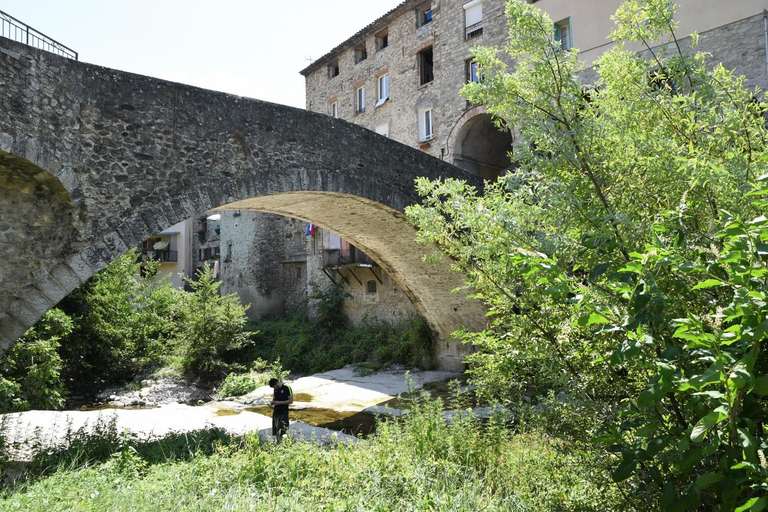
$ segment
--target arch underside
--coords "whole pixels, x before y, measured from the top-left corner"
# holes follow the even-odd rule
[[[425,246],[416,242],[416,230],[408,224],[404,213],[375,201],[347,194],[328,192],[306,191],[259,196],[223,205],[217,210],[235,210],[271,213],[303,220],[335,233],[352,243],[375,260],[388,275],[394,279],[426,322],[435,338],[442,341],[443,346],[438,348],[438,359],[443,358],[443,366],[450,366],[444,361],[450,359],[458,368],[463,351],[455,347],[452,351],[447,340],[452,332],[463,326],[475,331],[483,328],[485,316],[481,303],[467,298],[467,291],[451,292],[464,285],[464,275],[450,270],[450,261],[444,260],[437,266],[423,261],[422,256],[434,250],[432,246]]]

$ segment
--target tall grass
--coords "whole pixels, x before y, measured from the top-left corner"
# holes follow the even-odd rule
[[[615,487],[610,487],[602,459],[588,447],[564,442],[538,432],[519,434],[509,427],[510,418],[500,414],[483,423],[466,414],[447,424],[438,400],[419,399],[404,418],[379,423],[377,435],[356,443],[328,445],[287,440],[279,446],[261,441],[255,434],[239,440],[209,435],[191,449],[189,443],[179,445],[183,458],[166,443],[159,458],[150,456],[130,442],[123,443],[107,457],[61,457],[59,466],[49,457],[49,471],[5,488],[0,496],[0,510],[50,511],[63,510],[149,510],[428,511],[598,511],[628,509]]]

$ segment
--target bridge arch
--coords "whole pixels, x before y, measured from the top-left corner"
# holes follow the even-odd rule
[[[415,245],[415,231],[406,223],[403,210],[418,201],[413,182],[416,177],[464,179],[481,189],[483,183],[475,176],[411,148],[344,121],[306,111],[146,77],[65,59],[0,38],[0,72],[5,82],[0,88],[0,111],[17,113],[0,120],[0,218],[7,218],[13,211],[33,213],[15,216],[11,236],[1,234],[6,249],[29,255],[9,262],[0,277],[0,352],[7,350],[24,331],[71,290],[133,246],[180,221],[215,208],[250,210],[281,214],[308,221],[342,235],[377,260],[409,296],[438,340],[438,365],[445,368],[460,368],[463,349],[449,334],[463,325],[475,330],[485,326],[482,305],[450,290],[462,284],[463,276],[449,271],[447,262],[438,268],[422,262],[420,256],[429,249]],[[49,184],[49,201],[41,201],[40,193],[18,194],[7,184],[30,179],[32,175]],[[56,218],[57,222],[36,226],[37,218]]]

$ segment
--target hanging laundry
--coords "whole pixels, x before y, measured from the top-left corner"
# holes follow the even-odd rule
[[[215,260],[214,262],[213,269],[213,277],[214,279],[218,277],[219,273],[219,260]]]

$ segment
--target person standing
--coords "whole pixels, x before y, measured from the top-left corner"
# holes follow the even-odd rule
[[[287,432],[289,427],[289,405],[293,403],[293,393],[291,387],[281,382],[275,378],[271,378],[268,383],[274,391],[273,399],[271,403],[273,410],[272,434],[276,437],[277,444],[280,444],[283,437]]]

